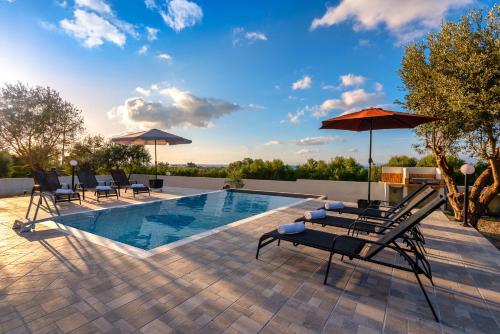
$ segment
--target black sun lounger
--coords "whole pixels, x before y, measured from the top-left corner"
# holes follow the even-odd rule
[[[361,215],[355,219],[328,215],[324,218],[311,220],[308,220],[304,217],[300,217],[294,221],[302,221],[319,224],[323,226],[332,226],[349,229],[348,234],[358,232],[384,234],[386,231],[412,215],[412,210],[416,209],[421,204],[437,191],[430,187],[428,187],[412,198],[407,204],[388,218]],[[423,235],[421,238],[423,242]]]
[[[149,196],[150,194],[150,188],[144,185],[141,187],[137,187],[133,186],[133,184],[137,184],[137,181],[130,181],[123,170],[111,170],[110,173],[113,179],[115,185],[118,189],[118,192],[122,189],[124,189],[126,193],[127,189],[132,189],[134,198],[136,194],[143,193],[148,193]]]
[[[398,202],[391,206],[387,206],[388,202],[384,201],[379,201],[382,203],[376,207],[359,208],[357,207],[343,207],[343,208],[328,210],[330,211],[334,211],[342,214],[343,213],[376,217],[388,218],[403,207],[407,205],[412,199],[423,191],[428,188],[432,188],[425,184],[423,184],[403,198]],[[388,210],[380,210],[380,208],[385,206]],[[387,204],[381,204],[385,202]]]
[[[419,249],[409,235],[416,226],[431,213],[445,203],[444,197],[440,196],[427,204],[403,222],[375,240],[366,239],[345,235],[338,235],[322,231],[308,229],[302,233],[294,234],[281,234],[276,230],[271,231],[263,234],[259,240],[256,257],[258,259],[260,249],[278,239],[278,246],[281,240],[291,242],[294,246],[301,245],[329,252],[329,258],[324,280],[326,285],[331,265],[331,261],[334,254],[345,256],[401,270],[414,273],[418,283],[435,318],[439,323],[439,319],[420,279],[420,274],[424,274],[432,283],[432,274],[430,264],[423,253]],[[374,257],[383,250],[391,250],[396,252],[407,262],[408,266],[402,266],[392,263],[379,260]],[[403,243],[402,245],[396,241],[403,238]]]
[[[98,202],[100,198],[106,197],[115,196],[118,201],[118,189],[110,185],[108,189],[99,189],[99,183],[93,171],[83,168],[79,168],[77,172],[79,183],[77,187],[77,190],[82,192],[83,201],[85,198],[85,192],[91,190],[92,192],[93,190]]]
[[[55,204],[61,202],[68,202],[77,201],[81,204],[80,194],[76,192],[68,187],[66,193],[59,193],[57,190],[64,189],[60,182],[57,174],[55,170],[47,171],[39,168],[34,171],[34,179],[36,184],[33,191],[38,190],[45,194],[50,196],[54,203]]]

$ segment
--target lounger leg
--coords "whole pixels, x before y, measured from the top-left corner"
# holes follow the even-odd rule
[[[431,302],[425,289],[420,279],[418,274],[415,271],[415,267],[414,270],[414,271],[413,271],[417,279],[417,281],[422,291],[429,306],[436,321],[439,322],[441,322],[440,321]]]
[[[258,247],[256,253],[256,259],[258,259],[259,253],[263,239],[263,238],[262,236],[259,240]]]
[[[331,261],[334,254],[334,252],[331,252],[329,256],[328,264],[327,267],[324,280],[324,285],[328,284],[327,283],[327,279],[328,279],[329,272],[331,265]]]

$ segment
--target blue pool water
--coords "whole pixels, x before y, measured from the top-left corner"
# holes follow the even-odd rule
[[[211,193],[174,199],[107,209],[57,217],[52,220],[56,222],[136,247],[147,250],[179,240],[199,233],[274,209],[297,202],[297,198],[244,193],[228,191],[220,191]]]

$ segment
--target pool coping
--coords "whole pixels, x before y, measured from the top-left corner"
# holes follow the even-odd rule
[[[196,234],[171,243],[156,247],[150,250],[146,250],[88,232],[53,221],[48,218],[36,223],[41,224],[49,228],[55,229],[67,234],[96,244],[118,252],[127,255],[140,259],[144,259],[173,249],[206,237],[246,223],[301,204],[318,198],[303,198],[286,206],[280,207],[227,224],[217,227],[213,229]],[[170,199],[178,199],[223,191],[225,190],[217,190],[208,192],[176,197]],[[121,208],[141,204],[151,203],[166,200],[157,200],[141,203],[136,203],[119,206],[115,206]],[[111,208],[101,208],[103,209],[89,210],[89,212],[108,210]],[[65,214],[61,216],[67,216],[79,213]]]

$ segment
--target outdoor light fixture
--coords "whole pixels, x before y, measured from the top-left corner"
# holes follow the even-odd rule
[[[465,178],[464,182],[465,190],[464,206],[463,221],[463,225],[466,226],[468,225],[467,218],[468,220],[468,215],[469,193],[469,175],[470,175],[474,174],[475,170],[474,166],[470,164],[465,164],[461,166],[460,170],[462,174],[464,174]]]
[[[72,167],[72,180],[71,189],[74,190],[75,188],[75,173],[76,167],[78,164],[79,163],[75,160],[70,160],[69,163]]]

